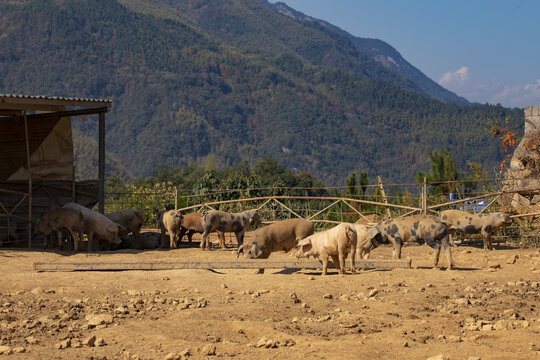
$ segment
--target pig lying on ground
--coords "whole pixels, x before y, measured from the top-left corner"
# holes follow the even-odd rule
[[[143,249],[141,242],[140,235],[140,231],[144,223],[144,215],[143,211],[132,209],[126,209],[116,212],[105,215],[114,222],[121,225],[126,229],[120,231],[119,234],[120,237],[127,235],[128,233],[132,233],[135,238],[137,242],[137,249]]]
[[[170,249],[176,248],[179,240],[179,234],[181,229],[182,219],[183,217],[180,210],[168,210],[170,211],[162,210],[158,215],[158,229],[160,230],[162,239],[161,242],[161,248],[165,248],[165,233],[168,232],[170,240]]]
[[[84,217],[84,233],[88,235],[88,252],[92,251],[95,247],[94,240],[95,237],[109,242],[113,244],[120,244],[121,242],[118,234],[123,228],[122,226],[114,222],[99,212],[94,211],[76,203],[66,203],[63,208],[76,210],[80,210]]]
[[[132,235],[121,236],[122,243],[117,247],[120,249],[139,249],[152,250],[160,247],[161,243],[161,234],[156,232],[141,232],[138,240]]]
[[[450,247],[447,227],[439,218],[429,215],[416,215],[387,220],[380,223],[368,231],[367,241],[365,241],[358,254],[361,258],[367,256],[371,250],[382,244],[390,242],[394,245],[393,259],[401,259],[401,249],[404,242],[416,242],[420,244],[426,243],[435,250],[434,261],[434,268],[438,263],[441,245],[443,247],[448,261],[448,269],[453,269],[453,264]]]
[[[319,257],[323,264],[323,270],[322,275],[326,275],[328,266],[328,257],[331,257],[334,265],[340,274],[345,274],[345,260],[350,251],[351,255],[351,272],[355,273],[355,251],[357,244],[356,231],[352,225],[342,223],[333,228],[312,235],[298,242],[299,248],[295,254],[297,258],[313,256]]]
[[[192,242],[192,237],[194,233],[204,233],[202,222],[202,213],[195,212],[193,213],[187,214],[183,217],[181,230],[179,236],[179,240],[182,240],[183,236],[187,233],[188,240],[190,245]],[[225,248],[225,237],[223,232],[216,230],[215,231],[218,235],[221,248]]]
[[[458,210],[447,210],[441,212],[440,217],[442,222],[446,224],[450,233],[457,231],[463,232],[467,234],[476,234],[481,233],[483,237],[484,250],[492,250],[491,237],[492,232],[499,228],[503,228],[511,225],[512,220],[508,214],[497,212],[493,213],[477,214],[470,214],[470,213]]]
[[[59,208],[61,209],[56,209],[42,215],[36,224],[35,231],[39,231],[45,235],[44,242],[44,249],[47,245],[47,239],[51,234],[52,232],[56,232],[59,249],[62,250],[63,241],[62,234],[64,230],[68,231],[73,239],[73,251],[77,252],[79,248],[79,245],[82,240],[82,235],[84,228],[84,217],[82,211],[65,208]]]
[[[208,240],[208,236],[212,231],[230,232],[234,232],[239,246],[243,245],[244,233],[252,226],[257,226],[261,223],[257,210],[251,210],[238,213],[228,213],[216,210],[210,210],[212,211],[205,212],[202,217],[202,222],[204,231],[202,236],[201,249],[210,249],[210,244]]]

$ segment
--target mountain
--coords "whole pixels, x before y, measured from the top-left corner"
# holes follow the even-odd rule
[[[418,69],[405,60],[397,50],[387,43],[379,39],[363,38],[354,36],[343,30],[325,21],[313,18],[291,8],[284,3],[280,2],[273,4],[268,3],[266,0],[259,0],[279,13],[289,17],[307,26],[312,26],[316,24],[326,28],[330,31],[335,33],[348,39],[364,53],[377,62],[381,64],[388,69],[401,75],[412,82],[424,92],[430,96],[443,101],[456,103],[465,105],[470,103],[465,98],[461,97],[439,85],[428,77]]]
[[[351,39],[321,24],[302,22],[274,11],[269,4],[254,0],[15,0],[0,3],[0,93],[44,94],[54,96],[109,98],[113,100],[112,110],[107,116],[107,151],[115,170],[126,176],[149,176],[158,165],[185,166],[192,158],[201,165],[210,155],[219,167],[245,160],[253,164],[270,155],[292,171],[306,170],[330,185],[341,184],[351,171],[366,170],[372,176],[381,175],[385,182],[411,182],[418,171],[428,170],[428,152],[443,147],[451,151],[462,170],[468,161],[480,162],[486,169],[494,169],[504,156],[502,149],[486,130],[488,118],[509,118],[509,125],[516,128],[523,123],[522,110],[488,105],[467,105],[435,99],[411,80],[385,67],[360,50]],[[95,138],[96,121],[75,124],[78,171],[89,170],[91,162],[89,138]],[[107,175],[112,175],[112,167],[107,167]]]

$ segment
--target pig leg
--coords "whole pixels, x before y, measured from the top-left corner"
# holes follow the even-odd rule
[[[241,246],[243,244],[244,234],[246,234],[242,231],[241,233],[235,233],[236,235],[238,246]]]
[[[94,245],[94,235],[93,231],[90,231],[88,234],[88,243],[87,250],[89,253],[93,251]]]
[[[77,239],[73,230],[69,229],[68,229],[71,236],[73,240],[73,245],[74,253],[77,245]]]
[[[447,236],[441,239],[441,243],[442,245],[447,258],[448,264],[448,270],[452,270],[454,267],[453,261],[452,259],[451,248]]]
[[[166,240],[165,239],[165,235],[166,231],[164,227],[162,228],[161,229],[161,244],[160,248],[165,248],[165,244]]]
[[[188,238],[190,245],[191,243],[191,239],[189,235],[191,232],[192,231],[188,231],[185,227],[182,226],[179,233],[178,238],[179,236],[179,241],[180,243],[187,232],[188,236]]]
[[[337,256],[332,256],[332,260],[339,274],[344,275],[345,273],[345,260],[342,253],[338,253],[340,254]]]
[[[482,232],[483,240],[484,250],[493,250],[493,247],[491,243],[491,233],[488,232],[484,229],[482,229],[481,234]]]
[[[219,239],[219,241],[221,249],[225,249],[226,248],[225,243],[225,238],[224,233],[220,231],[216,231],[218,235]]]
[[[169,230],[170,244],[170,249],[172,249],[176,248],[176,233],[173,231]]]
[[[208,239],[207,239],[211,231],[211,228],[206,226],[204,227],[204,231],[202,235],[202,239],[201,242],[200,247],[203,251],[205,248],[207,243],[209,243]],[[209,249],[209,246],[208,247]]]
[[[57,237],[59,250],[62,250],[62,245],[63,239],[62,234],[62,230],[58,230],[56,231]]]
[[[393,258],[395,260],[401,259],[401,251],[402,247],[400,242],[395,241],[394,243]]]

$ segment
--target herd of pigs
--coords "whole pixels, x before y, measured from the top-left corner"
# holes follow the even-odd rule
[[[105,215],[75,203],[68,203],[61,208],[50,211],[41,217],[34,228],[34,233],[44,233],[44,247],[51,234],[56,234],[59,248],[71,237],[73,241],[73,251],[77,252],[80,248],[83,233],[87,235],[87,248],[89,252],[95,250],[99,241],[104,241],[117,246],[123,243],[121,238],[131,233],[134,240],[133,247],[139,249],[161,247],[177,248],[179,242],[186,234],[190,245],[194,233],[202,234],[200,248],[210,250],[209,234],[215,231],[218,235],[220,246],[225,247],[224,233],[229,232],[235,233],[238,245],[237,258],[242,253],[246,259],[267,259],[272,252],[279,251],[289,252],[296,247],[295,257],[299,258],[313,256],[319,258],[323,265],[323,276],[327,273],[329,258],[341,275],[345,273],[345,261],[350,253],[350,271],[355,273],[355,258],[368,258],[371,250],[382,244],[390,244],[394,246],[393,259],[400,259],[402,244],[410,242],[429,245],[434,251],[433,267],[437,266],[441,247],[443,248],[448,261],[447,268],[451,270],[454,266],[451,253],[451,235],[457,231],[469,234],[483,234],[484,249],[491,250],[491,234],[496,229],[509,226],[512,221],[508,214],[500,213],[472,214],[458,210],[447,210],[440,213],[439,217],[430,215],[414,215],[385,220],[373,226],[357,223],[342,223],[330,229],[315,233],[312,222],[298,218],[279,221],[257,229],[244,242],[244,235],[250,228],[259,226],[261,222],[257,209],[238,213],[230,213],[214,210],[203,213],[197,212],[183,215],[180,210],[164,210],[159,213],[157,226],[162,234],[155,234],[160,242],[154,246],[145,246],[145,240],[141,235],[141,229],[144,222],[144,214],[141,210],[128,209]],[[71,236],[62,236],[67,232]]]

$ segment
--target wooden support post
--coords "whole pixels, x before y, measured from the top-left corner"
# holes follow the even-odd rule
[[[99,113],[98,136],[99,145],[98,164],[98,200],[99,204],[98,207],[98,211],[103,214],[105,205],[105,113]]]
[[[377,176],[378,184],[381,191],[381,194],[383,198],[383,200],[385,204],[388,205],[387,197],[386,196],[382,181],[380,176]],[[386,206],[386,211],[388,218],[391,218],[391,214],[390,209],[388,206]]]
[[[75,165],[73,165],[72,168],[72,202],[76,202],[76,188],[75,173],[76,173],[75,169]]]
[[[30,155],[29,139],[28,122],[26,110],[23,111],[24,119],[25,133],[26,153],[27,163],[28,185],[28,225],[27,223],[28,229],[28,247],[31,248],[32,224],[32,177]]]
[[[424,177],[423,189],[422,194],[422,212],[424,215],[427,214],[427,179],[428,178]]]

